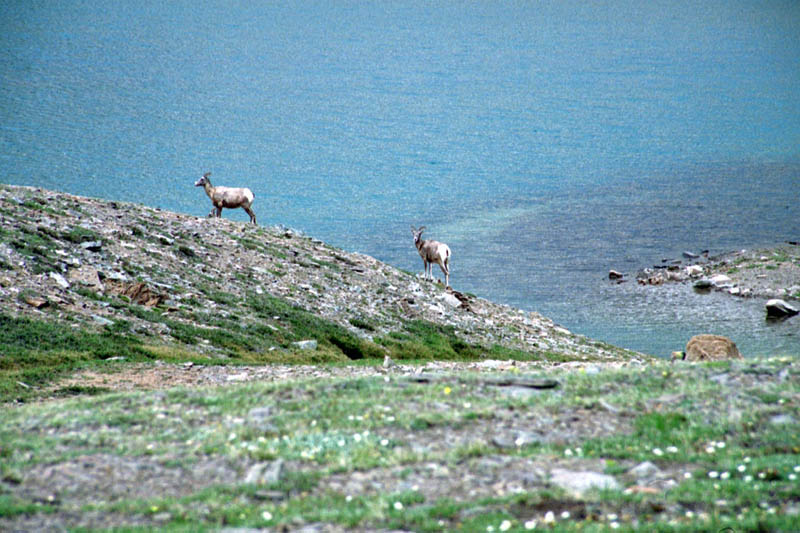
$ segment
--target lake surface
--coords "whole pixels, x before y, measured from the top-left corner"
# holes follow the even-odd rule
[[[349,250],[363,252],[407,270],[422,271],[408,226],[427,225],[427,236],[448,242],[453,251],[451,282],[456,289],[544,314],[575,332],[664,357],[698,332],[730,335],[745,354],[800,354],[800,320],[766,324],[762,301],[696,295],[687,287],[645,288],[607,283],[608,269],[634,272],[690,250],[720,252],[800,239],[800,3],[794,1],[622,2],[212,2],[101,2],[66,0],[0,3],[0,114],[0,181],[138,203],[205,217],[211,204],[193,181],[208,170],[215,184],[250,186],[257,196],[254,209],[262,225],[284,224]],[[240,210],[222,215],[245,222],[248,217]]]

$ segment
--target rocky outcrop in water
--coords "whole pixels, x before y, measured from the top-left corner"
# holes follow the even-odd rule
[[[668,283],[691,283],[695,289],[702,291],[712,290],[740,297],[772,299],[800,300],[800,246],[789,242],[769,249],[753,250],[743,250],[710,257],[700,256],[675,260],[665,260],[665,264],[643,269],[638,272],[636,277],[638,284],[656,286]]]

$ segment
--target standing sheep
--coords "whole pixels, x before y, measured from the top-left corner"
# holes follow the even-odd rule
[[[421,235],[425,229],[425,225],[416,230],[412,224],[411,229],[414,239],[414,243],[424,263],[425,275],[425,279],[433,280],[432,268],[434,263],[439,265],[446,278],[445,286],[449,288],[449,264],[451,252],[447,245],[434,240],[422,240]]]
[[[208,196],[211,200],[214,207],[208,216],[213,216],[220,217],[223,208],[236,208],[241,207],[247,212],[250,217],[250,222],[256,225],[256,217],[251,208],[255,196],[249,188],[236,188],[219,186],[213,187],[209,178],[211,173],[207,171],[200,179],[195,182],[195,186],[202,186]]]

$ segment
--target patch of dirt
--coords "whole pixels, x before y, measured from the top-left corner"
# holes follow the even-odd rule
[[[277,364],[258,366],[200,365],[191,363],[175,364],[160,362],[150,363],[110,364],[107,371],[93,370],[80,371],[51,385],[52,392],[73,387],[105,389],[111,391],[158,390],[174,387],[189,387],[214,386],[255,381],[269,382],[329,378],[359,378],[379,375],[410,376],[425,373],[455,373],[464,371],[479,372],[499,372],[514,369],[524,373],[532,373],[554,369],[585,370],[589,368],[620,368],[631,365],[638,365],[639,361],[594,363],[574,362],[559,363],[487,360],[479,362],[430,362],[423,365],[413,365],[395,364],[389,368],[381,366],[354,366],[281,365]]]

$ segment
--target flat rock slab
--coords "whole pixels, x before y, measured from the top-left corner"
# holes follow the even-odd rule
[[[561,469],[555,469],[551,471],[550,482],[554,485],[559,487],[576,497],[580,497],[591,489],[606,489],[619,490],[620,486],[614,477],[596,472],[588,471],[573,471]]]

